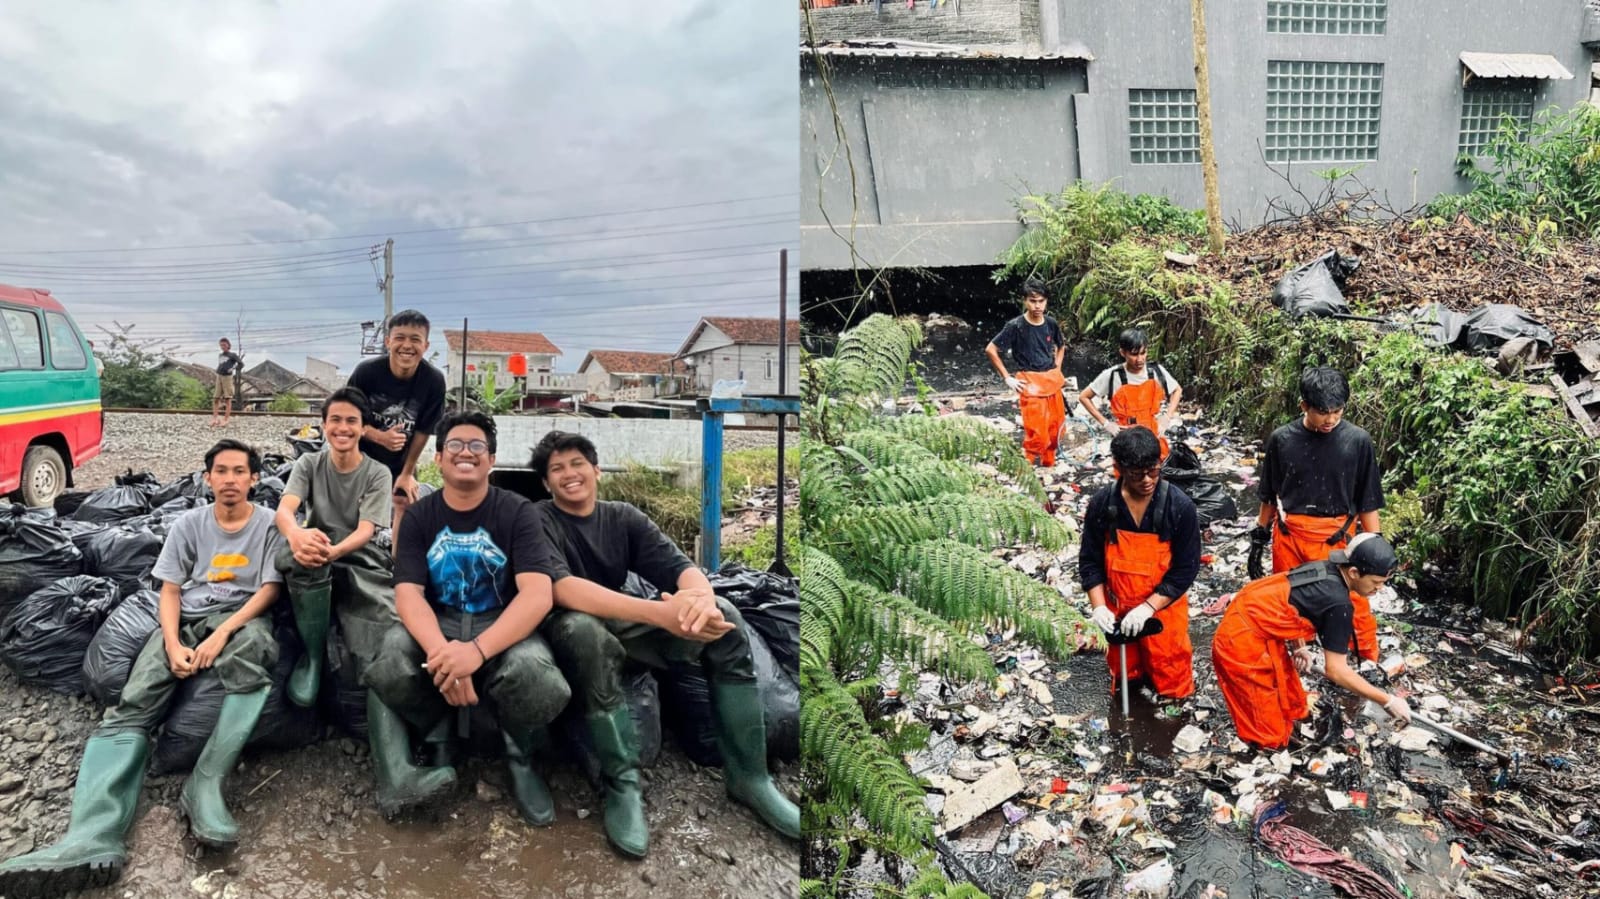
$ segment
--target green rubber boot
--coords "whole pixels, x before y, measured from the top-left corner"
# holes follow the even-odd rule
[[[648,850],[648,826],[643,812],[638,738],[633,720],[625,704],[613,710],[588,713],[586,717],[599,759],[604,795],[603,823],[608,838],[617,849],[630,856],[643,858]]]
[[[143,781],[150,747],[149,735],[136,730],[94,735],[86,743],[75,786],[68,830],[54,845],[0,863],[0,894],[9,897],[42,897],[62,895],[113,883],[119,878],[127,856],[124,839],[133,819]]]
[[[507,731],[503,731],[512,788],[512,797],[523,817],[532,825],[545,826],[552,824],[556,818],[553,798],[546,783],[533,767],[533,759],[538,749],[548,745],[547,735],[541,729],[520,738]]]
[[[453,789],[457,779],[454,767],[425,768],[414,764],[409,734],[403,720],[370,690],[367,694],[367,728],[377,786],[376,797],[380,812],[387,818],[392,818],[405,808],[423,804]]]
[[[799,808],[778,790],[767,769],[767,747],[761,700],[756,682],[713,681],[709,684],[718,741],[724,760],[724,782],[730,796],[749,807],[772,828],[784,836],[797,840],[801,838]]]
[[[189,819],[191,832],[199,843],[216,848],[230,848],[238,842],[238,825],[227,809],[222,790],[225,779],[237,763],[244,746],[254,729],[266,702],[270,688],[263,687],[249,693],[229,693],[223,700],[218,720],[180,794],[180,810]]]
[[[303,591],[291,597],[296,628],[304,644],[305,652],[297,661],[287,681],[286,692],[291,702],[301,707],[310,708],[315,704],[318,696],[331,613],[332,585],[330,580],[317,587]]]

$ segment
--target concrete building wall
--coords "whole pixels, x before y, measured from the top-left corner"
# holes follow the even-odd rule
[[[1294,196],[1289,184],[1272,170],[1285,171],[1296,187],[1312,195],[1323,182],[1316,173],[1359,165],[1358,177],[1400,210],[1441,193],[1466,189],[1454,172],[1463,97],[1461,51],[1552,54],[1577,77],[1571,80],[1537,82],[1535,105],[1568,107],[1586,97],[1589,55],[1578,39],[1586,17],[1581,0],[1531,0],[1516,5],[1485,1],[1449,5],[1388,2],[1385,33],[1378,35],[1296,34],[1267,33],[1265,1],[1208,3],[1207,26],[1214,132],[1225,219],[1248,226],[1261,223],[1271,198]],[[1086,135],[1081,174],[1090,181],[1115,181],[1122,190],[1163,195],[1194,209],[1204,204],[1200,165],[1134,165],[1129,156],[1129,89],[1193,88],[1192,28],[1188,5],[1162,0],[1132,0],[1111,4],[1089,0],[1053,0],[1059,40],[1081,40],[1094,52],[1087,94],[1076,103],[1079,132]],[[1268,166],[1262,156],[1266,126],[1267,61],[1294,60],[1378,63],[1384,67],[1377,159],[1363,162],[1300,162]]]
[[[717,380],[733,381],[743,379],[746,383],[742,393],[747,396],[778,394],[777,346],[773,345],[745,345],[733,344],[695,354],[692,381],[694,395],[708,396]],[[787,357],[788,373],[786,387],[789,394],[797,393],[799,388],[799,351],[797,347],[789,347]]]
[[[832,88],[847,140],[835,139],[832,111],[810,56],[802,56],[801,256],[806,269],[835,269],[851,267],[848,241],[853,213],[856,251],[870,266],[937,266],[989,264],[1022,233],[1013,200],[1027,192],[1054,192],[1078,177],[1078,134],[1073,125],[1073,96],[1086,90],[1084,63],[1075,60],[955,59],[889,57],[832,57]],[[852,213],[851,168],[858,200]]]
[[[870,3],[810,9],[810,20],[818,44],[840,40],[870,38],[959,44],[977,47],[1037,46],[1039,21],[1041,0],[944,0],[936,7],[925,0],[908,9],[903,2],[884,0],[880,12]],[[801,42],[807,41],[806,16],[803,10],[799,21]]]

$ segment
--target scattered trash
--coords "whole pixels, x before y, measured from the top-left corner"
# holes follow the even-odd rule
[[[1174,748],[1179,751],[1189,753],[1197,752],[1209,742],[1209,735],[1201,729],[1191,724],[1183,727],[1173,742]]]

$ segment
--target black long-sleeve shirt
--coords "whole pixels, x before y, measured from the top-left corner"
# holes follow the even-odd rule
[[[1134,522],[1116,483],[1100,489],[1091,499],[1085,514],[1079,558],[1079,579],[1085,591],[1107,583],[1105,553],[1109,531],[1106,512],[1109,503],[1114,506],[1117,530],[1145,533],[1155,533],[1154,513],[1156,504],[1153,498],[1140,523]],[[1154,591],[1172,599],[1183,596],[1192,585],[1200,568],[1201,540],[1197,512],[1192,500],[1179,489],[1167,483],[1165,488],[1169,494],[1167,516],[1170,535],[1171,562],[1162,580]]]

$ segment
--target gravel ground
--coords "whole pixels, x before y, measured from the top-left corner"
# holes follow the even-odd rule
[[[163,482],[200,469],[205,452],[221,437],[232,437],[250,442],[265,451],[293,455],[286,436],[290,430],[319,419],[309,415],[259,415],[237,416],[227,428],[209,428],[209,413],[138,413],[115,412],[105,414],[106,431],[102,453],[73,472],[74,490],[91,490],[111,484],[115,476],[127,470],[151,471]],[[725,448],[730,451],[776,446],[775,431],[725,431]],[[424,451],[424,461],[432,457],[431,449]]]

